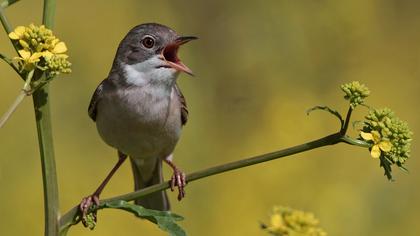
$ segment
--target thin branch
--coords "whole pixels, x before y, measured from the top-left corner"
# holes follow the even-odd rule
[[[3,8],[4,9],[19,1],[20,0],[4,0],[4,1],[0,3],[0,8]]]
[[[6,111],[0,119],[0,128],[4,127],[3,126],[11,116],[13,113],[21,103],[26,96],[25,92],[22,89],[21,91],[7,111]]]
[[[1,59],[11,66],[15,71],[17,73],[22,77],[22,76],[19,70],[15,65],[12,60],[11,60],[2,54],[0,52],[0,59]]]
[[[349,124],[351,116],[353,110],[352,106],[349,106],[349,107],[346,117],[345,122],[340,131],[340,133],[344,136],[348,129]]]
[[[252,165],[273,160],[318,148],[339,143],[341,142],[364,147],[363,143],[359,143],[358,140],[353,140],[347,136],[343,136],[340,132],[338,132],[316,140],[289,148],[237,161],[201,170],[187,175],[187,181],[190,182],[203,178]],[[149,194],[169,188],[169,181],[158,184],[137,191],[107,199],[101,200],[101,203],[111,202],[118,200],[131,201],[142,197]],[[80,220],[78,216],[79,212],[77,205],[60,218],[60,230],[65,236],[65,234],[71,226],[77,224]]]
[[[3,126],[11,116],[13,113],[21,103],[26,96],[30,95],[30,93],[28,93],[30,90],[30,84],[33,77],[34,71],[35,70],[33,70],[28,73],[26,81],[22,89],[17,97],[10,107],[6,112],[0,119],[0,128],[3,127]]]
[[[343,142],[353,145],[361,147],[368,148],[372,146],[372,144],[366,142],[361,140],[355,139],[353,139],[347,136],[342,136],[344,137],[341,137],[342,142]]]
[[[5,29],[5,30],[8,35],[12,30],[12,28],[4,13],[3,9],[5,8],[1,7],[0,8],[0,19],[4,29]]]
[[[0,19],[3,26],[7,34],[7,35],[14,30],[12,26],[9,22],[5,14],[4,13],[4,8],[2,7],[0,7]],[[18,49],[17,45],[13,40],[9,38],[16,52],[18,53]],[[4,3],[5,2],[1,3],[4,4]],[[18,74],[20,74],[19,72]]]

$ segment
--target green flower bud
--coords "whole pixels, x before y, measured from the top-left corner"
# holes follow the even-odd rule
[[[67,57],[58,55],[54,55],[50,57],[45,59],[46,63],[46,67],[47,73],[51,76],[55,76],[61,73],[70,73],[71,71],[70,66],[71,68],[71,64],[67,59]]]
[[[381,163],[381,167],[385,168],[385,175],[390,179],[392,179],[391,170],[391,166],[394,165],[404,168],[404,163],[410,156],[410,147],[413,133],[410,130],[407,123],[396,117],[393,111],[388,108],[372,109],[365,118],[364,125],[361,132],[368,133],[377,132],[383,141],[391,143],[390,150],[382,152],[380,152],[379,156]]]
[[[86,227],[92,230],[96,227],[96,217],[94,213],[89,213],[91,214],[87,214],[84,220],[85,224],[85,228]]]
[[[369,96],[370,92],[368,88],[363,84],[361,84],[357,81],[353,81],[353,82],[341,85],[342,90],[345,94],[344,98],[350,102],[350,106],[354,109],[356,106],[364,103],[364,99]]]
[[[28,49],[30,47],[28,43],[27,42],[23,40],[19,40],[19,44],[23,47],[21,48]]]

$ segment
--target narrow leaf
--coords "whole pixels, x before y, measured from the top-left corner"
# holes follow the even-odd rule
[[[312,112],[316,110],[322,110],[328,112],[338,118],[342,126],[344,125],[344,121],[340,113],[336,110],[332,109],[327,106],[316,106],[307,110],[307,115],[308,115]]]
[[[384,174],[388,179],[390,181],[394,181],[393,177],[392,176],[392,170],[391,168],[392,162],[383,156],[381,156],[380,159],[380,166],[384,168]]]

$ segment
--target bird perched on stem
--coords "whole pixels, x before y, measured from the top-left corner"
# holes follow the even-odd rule
[[[164,25],[153,23],[139,25],[131,29],[119,45],[111,70],[107,78],[100,83],[93,95],[88,110],[89,115],[96,123],[97,129],[104,142],[118,150],[118,162],[93,194],[83,199],[80,205],[80,209],[84,217],[92,204],[99,204],[99,195],[112,176],[124,161],[129,157],[134,177],[135,191],[162,182],[162,162],[167,162],[174,172],[170,182],[171,190],[178,188],[178,201],[185,196],[184,188],[186,184],[185,174],[179,170],[173,162],[173,151],[180,137],[182,127],[187,122],[188,112],[185,99],[176,82],[178,74],[182,71],[192,76],[192,71],[180,61],[177,55],[180,46],[197,38],[190,36],[179,36],[175,31]],[[161,191],[146,196],[135,201],[135,203],[151,209],[162,210],[170,210],[169,202],[165,191]]]

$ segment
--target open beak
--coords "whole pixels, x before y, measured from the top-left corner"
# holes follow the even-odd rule
[[[169,67],[171,67],[177,70],[178,71],[184,72],[190,75],[193,75],[193,72],[187,66],[183,64],[179,58],[178,59],[177,53],[180,46],[192,40],[198,39],[197,37],[191,36],[182,36],[177,38],[174,42],[168,45],[162,50],[161,55],[162,57]]]

